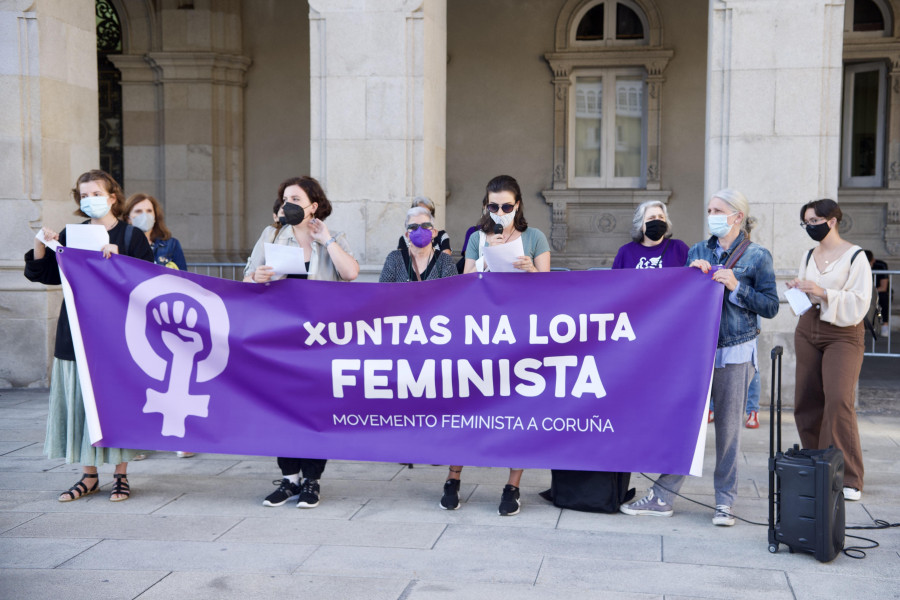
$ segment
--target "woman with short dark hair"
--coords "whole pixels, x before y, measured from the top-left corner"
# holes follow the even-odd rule
[[[358,276],[359,266],[343,234],[329,231],[324,221],[332,212],[332,207],[319,183],[311,176],[289,178],[279,186],[278,196],[273,207],[276,224],[265,228],[255,246],[244,270],[244,282],[263,283],[285,278],[337,281],[352,281]],[[299,496],[297,508],[313,508],[318,506],[320,498],[319,480],[326,465],[326,459],[278,457],[277,461],[283,478],[274,482],[280,486],[263,501],[264,506],[281,506],[294,496]],[[276,275],[273,268],[265,264],[265,243],[303,248],[306,275]]]
[[[871,301],[873,280],[869,263],[860,247],[842,239],[839,232],[842,212],[837,203],[829,198],[806,203],[800,210],[801,225],[817,246],[803,254],[797,278],[787,283],[787,287],[797,289],[807,294],[813,306],[801,315],[795,331],[796,370],[794,415],[802,445],[809,449],[823,449],[833,444],[843,452],[845,465],[843,494],[845,499],[855,501],[861,498],[864,472],[855,407],[855,393],[864,355],[865,333],[863,322]]]

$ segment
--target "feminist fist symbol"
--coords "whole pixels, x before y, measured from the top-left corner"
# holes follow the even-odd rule
[[[227,365],[229,354],[229,316],[222,298],[200,285],[182,277],[166,274],[149,279],[136,286],[130,293],[125,325],[125,336],[129,352],[137,365],[149,376],[163,383],[168,372],[168,388],[163,392],[148,388],[146,392],[147,401],[143,408],[143,413],[159,413],[163,415],[162,435],[185,437],[185,420],[187,416],[208,417],[210,395],[190,395],[192,376],[197,384],[208,382],[221,374]],[[198,310],[192,307],[187,309],[184,301],[161,302],[151,310],[153,321],[148,325],[148,308],[155,299],[166,294],[180,294],[193,300],[206,315],[205,321],[199,321]],[[149,328],[158,331],[164,346],[170,351],[172,357],[159,355],[148,339]],[[197,356],[205,349],[205,342],[209,342],[209,353],[198,361]]]
[[[172,354],[172,361],[168,388],[164,393],[151,389],[147,389],[147,401],[142,412],[160,412],[163,416],[162,435],[185,436],[185,420],[187,416],[207,417],[208,411],[209,395],[190,395],[189,390],[196,355],[203,349],[203,342],[199,333],[194,330],[198,319],[197,311],[192,307],[185,313],[184,301],[173,302],[171,318],[170,318],[168,302],[163,302],[152,310],[153,317],[157,324],[163,328],[161,332],[162,341]]]

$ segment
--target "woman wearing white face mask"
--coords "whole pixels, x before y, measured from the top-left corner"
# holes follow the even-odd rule
[[[137,193],[129,197],[125,207],[125,214],[128,222],[142,231],[150,244],[154,254],[156,263],[171,268],[176,268],[180,270],[188,270],[181,244],[177,239],[173,237],[166,225],[161,205],[153,196],[143,193]]]
[[[528,227],[524,214],[522,195],[517,181],[512,176],[502,175],[493,178],[487,185],[483,203],[483,215],[477,226],[478,230],[472,234],[467,245],[464,274],[482,270],[479,265],[485,247],[500,245],[521,238],[524,254],[513,263],[514,267],[524,272],[550,272],[550,249],[545,235],[538,229]],[[518,514],[520,509],[520,497],[519,486],[523,470],[511,468],[507,484],[503,489],[498,512],[500,516],[510,516]],[[463,466],[455,465],[450,467],[450,471],[445,482],[440,507],[446,510],[459,509],[460,476]],[[494,233],[496,224],[503,228],[501,233]]]
[[[465,274],[481,270],[478,264],[486,247],[506,244],[521,237],[524,253],[512,266],[524,272],[550,272],[550,249],[545,235],[537,228],[529,228],[524,216],[524,206],[519,185],[512,176],[502,175],[493,178],[486,186],[486,193],[483,200],[483,216],[477,225],[478,231],[470,237],[466,251]],[[495,233],[495,225],[501,225],[502,233]]]
[[[57,498],[61,502],[69,502],[100,491],[97,468],[105,463],[115,464],[114,482],[109,499],[116,502],[128,499],[130,490],[126,475],[127,463],[138,451],[115,448],[92,447],[85,423],[85,414],[77,368],[74,346],[65,303],[63,301],[58,319],[49,397],[49,408],[44,452],[48,458],[65,458],[66,463],[81,463],[83,471],[82,478]],[[90,219],[85,224],[101,225],[107,229],[110,243],[102,247],[103,256],[108,258],[113,254],[121,254],[148,261],[153,261],[153,255],[146,238],[119,218],[123,214],[124,194],[118,183],[109,174],[95,169],[79,176],[72,192],[75,202],[80,208],[73,214]],[[25,276],[31,281],[51,285],[60,285],[61,279],[55,252],[47,250],[43,243],[35,239],[34,249],[25,254]],[[44,226],[43,231],[46,240],[58,240],[61,245],[66,246],[66,229],[58,233]]]
[[[183,271],[187,270],[186,260],[180,242],[172,236],[166,225],[161,205],[155,197],[144,193],[138,193],[130,196],[127,201],[124,210],[127,222],[143,232],[153,252],[156,264]],[[175,454],[180,458],[189,458],[195,455],[191,452],[179,451]],[[139,461],[147,458],[148,453],[143,452],[135,456],[132,460]]]
[[[712,237],[691,247],[687,259],[689,266],[711,275],[712,281],[725,286],[710,396],[715,400],[716,464],[714,474],[716,508],[712,521],[716,526],[732,526],[735,522],[732,508],[737,495],[737,466],[745,403],[749,386],[757,367],[758,317],[772,318],[777,314],[779,306],[772,258],[768,250],[750,241],[750,233],[755,221],[749,217],[750,208],[747,199],[738,190],[724,189],[713,195],[708,204],[707,223]],[[645,497],[635,502],[620,506],[624,514],[667,517],[673,514],[673,501],[684,480],[682,475],[663,474]]]

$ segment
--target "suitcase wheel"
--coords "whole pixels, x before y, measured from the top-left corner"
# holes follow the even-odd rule
[[[779,544],[773,543],[774,544],[769,544],[768,549],[770,553],[777,553],[779,548]]]

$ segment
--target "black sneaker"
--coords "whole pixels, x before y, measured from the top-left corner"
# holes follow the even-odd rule
[[[320,487],[318,481],[306,478],[302,481],[300,488],[297,508],[313,508],[319,505],[319,499]]]
[[[460,504],[459,500],[460,480],[456,479],[449,479],[445,481],[443,488],[443,495],[440,501],[440,508],[447,510],[454,510],[458,509]]]
[[[520,510],[520,495],[519,488],[508,484],[504,488],[502,494],[498,512],[499,516],[512,516],[518,514]]]
[[[300,492],[300,487],[286,479],[272,481],[274,485],[280,484],[277,490],[269,495],[263,502],[263,506],[275,507],[283,505],[291,498]]]

